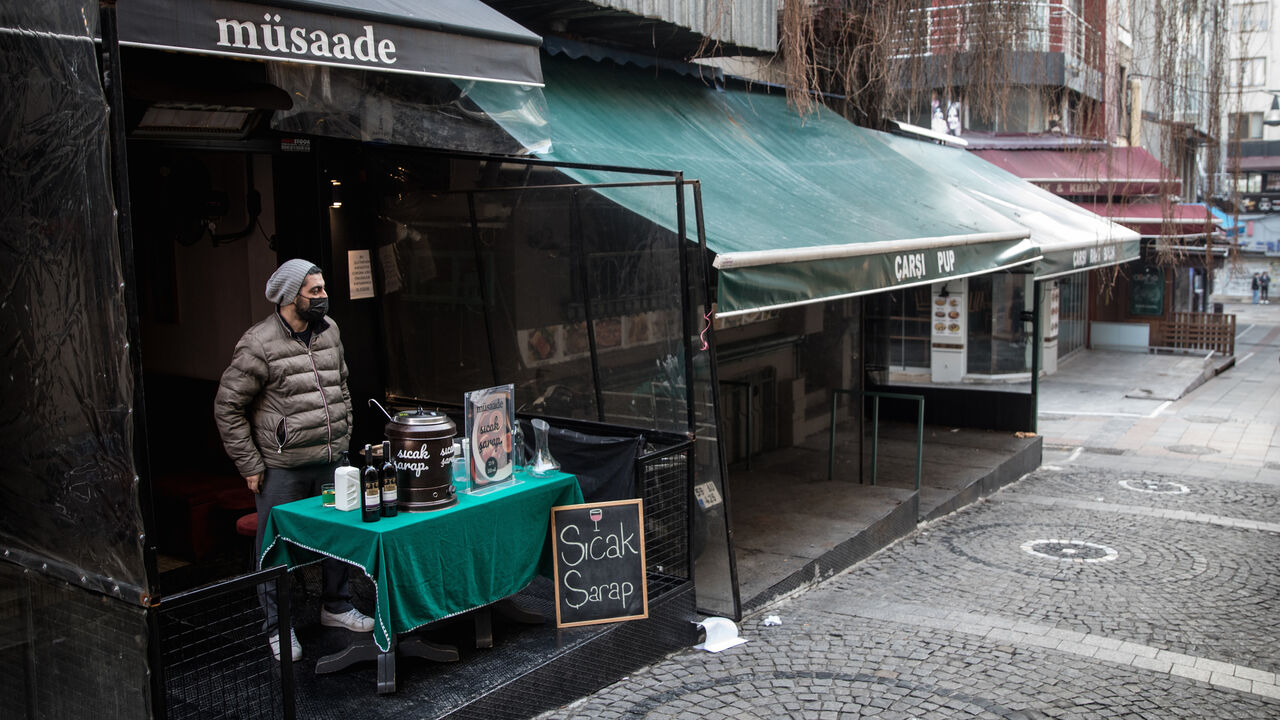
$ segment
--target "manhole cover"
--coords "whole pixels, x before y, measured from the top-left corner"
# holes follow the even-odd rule
[[[1194,445],[1174,445],[1167,448],[1169,450],[1177,453],[1193,455],[1205,455],[1218,453],[1219,451],[1210,447]]]
[[[1139,492],[1163,494],[1185,494],[1189,493],[1189,488],[1179,483],[1168,481],[1146,480],[1122,480],[1118,483],[1123,487],[1130,490]]]
[[[1189,422],[1216,424],[1226,422],[1226,418],[1201,415],[1189,415],[1182,418]]]
[[[1079,562],[1094,563],[1115,560],[1118,556],[1117,551],[1109,547],[1095,543],[1076,540],[1044,539],[1038,539],[1024,543],[1021,547],[1023,551],[1029,554],[1053,560],[1064,562]]]

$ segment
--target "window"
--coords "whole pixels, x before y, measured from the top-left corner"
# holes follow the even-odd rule
[[[967,373],[977,375],[999,375],[1029,372],[1032,347],[1021,312],[1031,309],[1028,302],[1034,287],[1030,274],[994,273],[968,279],[968,328]]]
[[[1259,112],[1250,113],[1234,113],[1230,114],[1229,135],[1230,139],[1262,139],[1263,113]]]
[[[1238,83],[1242,87],[1260,86],[1265,84],[1266,78],[1266,58],[1237,58],[1231,60],[1230,71],[1228,82],[1233,85]]]
[[[1266,31],[1268,25],[1268,8],[1266,2],[1248,2],[1236,4],[1233,8],[1232,17],[1232,29],[1241,32]]]
[[[1268,173],[1265,177],[1265,192],[1280,192],[1280,173]]]
[[[1242,173],[1237,180],[1237,192],[1254,194],[1262,192],[1262,173]]]

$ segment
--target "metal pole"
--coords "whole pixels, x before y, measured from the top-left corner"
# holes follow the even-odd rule
[[[495,346],[496,345],[490,318],[490,300],[486,292],[486,277],[483,266],[483,257],[481,251],[481,241],[474,192],[467,192],[467,200],[473,245],[473,254],[476,267],[478,288],[481,297],[482,311],[485,323],[486,335],[491,372],[491,376],[496,383],[499,377]]]
[[[831,400],[829,436],[828,471],[827,479],[829,483],[833,480],[834,461],[834,449],[836,434],[837,404],[840,390],[833,390]]]
[[[1038,418],[1038,386],[1041,358],[1042,343],[1041,320],[1041,292],[1044,285],[1033,280],[1033,330],[1031,384],[1031,393],[1029,429],[1033,433],[1037,432]]]
[[[585,322],[588,334],[594,393],[597,409],[597,419],[601,422],[605,421],[598,351],[590,296],[589,267],[581,231],[581,216],[578,190],[572,190],[571,195],[571,220],[570,231],[572,251],[578,268],[580,290],[582,294]]]
[[[918,492],[921,486],[923,445],[924,409],[924,399],[922,396],[918,401],[917,440],[916,477],[915,488]]]
[[[693,396],[692,391],[694,372],[692,345],[693,328],[690,305],[687,292],[682,292],[682,329],[686,342],[685,362],[686,394],[689,399],[687,410],[688,431],[692,433],[696,431],[696,414],[692,400]],[[682,287],[686,285],[690,278],[687,245],[687,230],[683,175],[677,172],[675,181],[677,220],[677,244]],[[700,241],[702,239],[701,230],[701,218],[698,219]],[[700,212],[700,202],[698,208]]]
[[[720,487],[724,509],[724,518],[730,585],[733,607],[733,620],[738,621],[742,619],[741,599],[734,547],[730,489],[727,482],[727,468],[724,444],[721,440],[719,426],[721,399],[719,389],[715,333],[711,326],[711,312],[714,306],[713,275],[708,259],[700,182],[693,179],[690,183],[693,189],[694,206],[700,254],[698,260],[701,264],[705,293],[704,305],[707,325],[706,334],[709,389],[711,395],[710,422],[716,429],[716,446],[718,458]],[[693,407],[692,378],[688,378],[690,407]]]
[[[872,465],[871,486],[877,485],[878,440],[879,412],[880,396],[877,394],[873,396],[873,426],[872,449]]]

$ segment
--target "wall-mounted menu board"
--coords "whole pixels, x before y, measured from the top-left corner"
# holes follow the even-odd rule
[[[642,500],[628,500],[553,507],[551,520],[557,628],[647,618],[648,612]]]

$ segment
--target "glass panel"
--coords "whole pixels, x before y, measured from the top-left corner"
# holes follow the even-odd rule
[[[975,277],[969,279],[969,323],[967,371],[971,374],[990,375],[1029,372],[1030,366],[1026,329],[1020,313],[1027,308],[1027,275],[999,273],[992,275]]]
[[[1058,354],[1061,359],[1082,348],[1084,344],[1087,311],[1085,289],[1088,277],[1086,273],[1076,273],[1057,280],[1060,293],[1059,337]]]
[[[388,391],[394,394],[457,404],[465,390],[513,382],[518,408],[539,414],[677,431],[687,428],[681,334],[679,260],[675,235],[624,210],[587,189],[561,187],[495,191],[429,192],[430,178],[442,171],[439,159],[415,159],[375,152],[371,173],[379,199],[377,232],[379,263],[396,277],[381,297],[387,341]],[[632,189],[664,194],[675,212],[673,185]]]
[[[871,353],[876,346],[887,346],[887,358],[868,357],[869,366],[884,364],[894,368],[930,368],[930,289],[928,285],[915,288],[880,293],[867,297],[867,320],[869,337],[877,339],[867,351]]]
[[[993,278],[993,318],[992,351],[993,361],[991,372],[995,374],[1021,373],[1030,371],[1028,335],[1025,322],[1021,318],[1022,312],[1027,309],[1027,299],[1029,295],[1027,284],[1028,274],[997,274]]]
[[[993,327],[992,318],[992,276],[971,277],[968,282],[968,338],[966,371],[971,374],[990,374],[992,365],[991,348]]]

